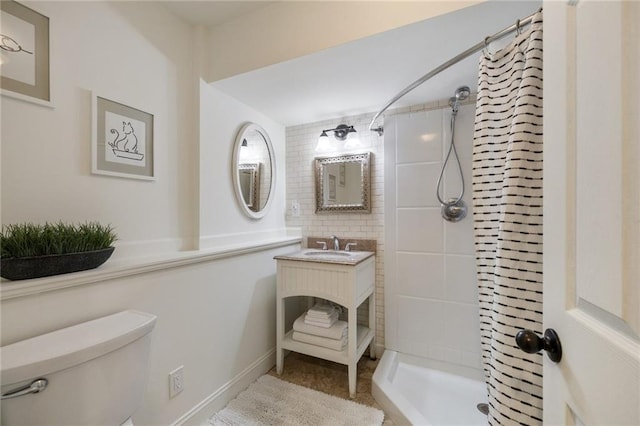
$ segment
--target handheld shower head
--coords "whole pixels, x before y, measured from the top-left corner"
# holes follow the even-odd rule
[[[449,99],[449,104],[452,108],[454,113],[457,113],[460,102],[466,100],[470,94],[470,90],[468,86],[460,86],[455,92],[454,96]]]
[[[454,113],[457,113],[459,105],[459,102],[457,98],[455,97],[451,97],[449,100],[449,104],[452,109]]]
[[[454,97],[455,95],[456,100],[461,101],[465,100],[469,97],[470,93],[470,88],[467,86],[460,86],[456,91]]]

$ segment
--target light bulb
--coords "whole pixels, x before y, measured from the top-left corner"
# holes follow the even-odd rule
[[[352,126],[347,135],[347,139],[345,143],[345,148],[350,149],[356,148],[361,146],[361,142],[356,131],[355,131]]]
[[[325,131],[323,131],[318,139],[318,143],[315,150],[317,152],[325,152],[331,150],[331,146],[328,135]]]

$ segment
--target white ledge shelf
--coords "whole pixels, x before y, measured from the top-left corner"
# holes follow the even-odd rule
[[[27,280],[12,281],[3,279],[0,284],[0,300],[5,300],[37,294],[60,289],[91,284],[126,277],[162,270],[227,258],[301,243],[301,237],[286,236],[250,243],[244,243],[231,246],[201,250],[184,251],[150,257],[136,258],[129,260],[112,260],[95,269],[72,273]]]

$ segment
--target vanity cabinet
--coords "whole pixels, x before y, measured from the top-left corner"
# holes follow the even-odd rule
[[[347,255],[333,257],[330,252],[324,255],[316,250],[307,249],[292,255],[276,256],[277,262],[277,343],[276,352],[277,374],[283,373],[284,351],[289,350],[347,365],[350,397],[355,397],[356,390],[357,362],[369,346],[371,359],[375,359],[375,257],[373,252],[353,252]],[[348,345],[344,350],[338,351],[293,340],[293,330],[285,330],[285,299],[293,296],[307,296],[329,300],[345,307],[348,311]],[[369,313],[368,326],[357,325],[357,307],[368,300]]]

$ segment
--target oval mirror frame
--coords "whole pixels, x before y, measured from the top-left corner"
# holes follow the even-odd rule
[[[275,187],[276,173],[276,165],[273,147],[268,134],[261,126],[252,122],[247,122],[239,130],[234,143],[232,165],[232,176],[235,195],[239,206],[246,215],[253,219],[259,219],[265,216],[271,204]],[[241,149],[243,142],[254,133],[259,134],[264,142],[268,158],[261,159],[252,159],[241,162]],[[270,185],[260,184],[261,180],[267,174],[270,178]],[[268,171],[268,173],[261,173],[261,171]],[[246,196],[249,200],[245,202]],[[262,200],[266,197],[266,202]]]

